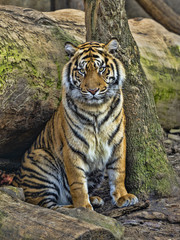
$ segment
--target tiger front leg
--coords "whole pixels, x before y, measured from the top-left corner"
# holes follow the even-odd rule
[[[87,180],[83,166],[84,164],[82,160],[76,158],[74,161],[68,160],[72,158],[66,156],[66,160],[65,165],[66,173],[70,189],[70,193],[72,198],[73,205],[64,206],[70,208],[74,208],[83,207],[88,209],[93,210],[93,208],[90,202],[88,193]]]
[[[110,190],[110,194],[112,198],[113,204],[114,204],[118,207],[125,207],[133,205],[137,203],[138,202],[138,198],[134,195],[127,192],[125,185],[126,165],[126,140],[124,135],[121,142],[121,143],[116,146],[114,157],[111,160],[107,165],[107,170],[109,178]]]

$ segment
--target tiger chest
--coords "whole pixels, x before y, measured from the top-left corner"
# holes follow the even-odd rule
[[[91,170],[93,170],[100,169],[100,170],[104,169],[108,161],[111,156],[112,150],[112,146],[109,146],[108,141],[106,134],[94,134],[96,135],[89,136],[89,147],[86,154],[88,164],[89,164]]]

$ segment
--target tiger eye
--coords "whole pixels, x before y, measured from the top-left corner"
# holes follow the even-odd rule
[[[105,67],[100,67],[99,70],[99,72],[103,73],[105,71]]]
[[[79,73],[84,74],[85,72],[85,70],[84,69],[80,69],[79,72]]]

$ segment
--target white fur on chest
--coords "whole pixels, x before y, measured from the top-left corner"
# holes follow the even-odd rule
[[[92,136],[89,142],[89,147],[87,153],[87,158],[90,168],[95,170],[96,169],[103,169],[106,165],[111,155],[112,151],[112,146],[109,146],[107,142],[107,139],[105,139],[97,135],[93,137]]]

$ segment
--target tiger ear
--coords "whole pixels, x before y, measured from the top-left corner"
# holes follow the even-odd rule
[[[117,50],[119,46],[118,40],[115,38],[114,38],[110,40],[105,46],[106,49],[111,53],[115,53]]]
[[[77,49],[77,47],[72,44],[73,43],[67,42],[65,44],[65,50],[69,57],[72,57],[75,53]]]

